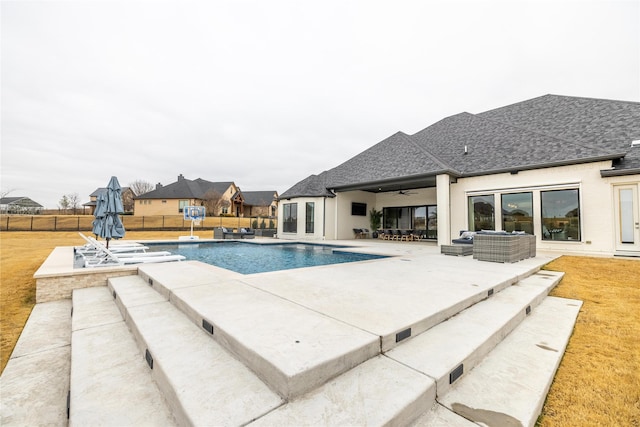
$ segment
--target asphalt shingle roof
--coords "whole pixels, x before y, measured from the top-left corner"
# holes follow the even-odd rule
[[[607,174],[640,173],[640,147],[631,148],[631,141],[640,139],[640,103],[553,95],[547,95],[478,114],[462,113],[444,119],[412,135],[397,133],[334,168],[319,175],[311,175],[284,192],[279,198],[310,196],[333,196],[328,189],[369,184],[380,181],[402,180],[412,176],[426,176],[447,172],[455,176],[473,176],[513,170],[531,169],[604,160],[613,160],[624,156],[624,160],[615,162],[615,169]]]
[[[277,194],[276,191],[243,191],[242,194],[244,198],[244,204],[252,206],[269,206],[273,201],[275,195]]]
[[[24,205],[27,205],[33,207],[43,207],[43,206],[27,197],[23,196],[19,196],[21,197],[6,197],[0,198],[0,204],[5,205],[13,204],[14,203],[22,201]]]
[[[212,189],[222,195],[234,182],[212,182],[201,179],[191,180],[182,178],[175,182],[146,193],[135,197],[135,199],[196,199],[203,199],[205,194]]]

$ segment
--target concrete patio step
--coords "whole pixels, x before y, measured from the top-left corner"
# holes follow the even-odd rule
[[[389,357],[415,369],[436,380],[438,397],[444,395],[453,384],[473,369],[478,363],[534,310],[563,277],[563,273],[540,271],[493,295],[487,299],[476,304],[386,353]]]
[[[69,387],[71,326],[71,300],[62,300],[35,305],[0,379],[0,426],[30,426],[34,425],[67,426],[67,398]]]
[[[435,404],[435,383],[429,378],[384,356],[380,355],[365,362],[314,390],[280,407],[249,425],[253,427],[266,426],[367,426],[406,425]]]
[[[91,288],[78,289],[73,292],[73,308],[71,354],[69,425],[85,426],[98,424],[107,426],[176,425],[173,417],[166,402],[152,378],[148,368],[118,310],[108,289],[104,286]]]
[[[476,368],[458,382],[443,396],[437,398],[440,403],[460,415],[472,421],[486,425],[525,426],[534,426],[544,403],[545,399],[573,330],[582,302],[577,300],[547,297],[533,313],[495,348]]]
[[[160,294],[154,291],[140,276],[130,276],[109,279],[109,287],[141,351],[147,359],[152,377],[158,385],[179,425],[244,425],[282,405],[282,398],[272,390],[244,365],[223,348],[200,327],[195,326],[187,317],[172,305]]]
[[[167,277],[161,267],[141,266],[143,277],[147,276],[146,287],[157,289],[159,294],[165,296],[202,330],[231,352],[285,399],[291,399],[308,392],[380,353],[380,338],[375,335],[252,286],[232,277],[219,279],[209,271],[205,271],[208,281],[196,278],[203,271],[194,266],[178,266],[189,282],[173,276]]]

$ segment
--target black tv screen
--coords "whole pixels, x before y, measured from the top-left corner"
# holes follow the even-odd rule
[[[352,209],[351,214],[355,216],[366,216],[367,206],[365,203],[362,203],[352,202]]]

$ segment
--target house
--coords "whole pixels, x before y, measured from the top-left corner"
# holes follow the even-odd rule
[[[639,197],[640,187],[640,103],[553,95],[540,97],[477,114],[461,113],[444,119],[412,135],[398,132],[331,170],[307,177],[283,193],[279,198],[278,237],[286,239],[353,239],[353,229],[369,227],[368,212],[373,208],[383,212],[382,228],[427,230],[426,236],[441,245],[448,244],[463,230],[484,230],[524,231],[535,235],[539,249],[596,254],[640,255]]]
[[[244,210],[245,216],[256,217],[274,217],[277,215],[278,197],[278,193],[275,191],[242,191],[242,195],[244,196]]]
[[[123,207],[125,212],[133,212],[134,208],[134,200],[135,194],[130,187],[121,187],[121,194],[123,203]],[[85,207],[90,207],[90,214],[93,215],[95,211],[97,203],[97,198],[100,193],[108,191],[106,187],[101,187],[103,188],[98,188],[90,194],[90,201],[82,205]]]
[[[244,217],[244,197],[234,182],[212,182],[199,178],[195,180],[186,179],[181,173],[176,182],[167,185],[157,184],[156,189],[139,196],[134,197],[135,203],[134,215],[138,216],[161,215],[181,215],[185,206],[205,206],[207,216],[213,216],[226,215]]]
[[[2,197],[0,200],[0,213],[7,214],[40,214],[44,208],[43,206],[27,197]]]

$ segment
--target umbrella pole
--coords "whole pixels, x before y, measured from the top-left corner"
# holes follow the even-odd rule
[[[108,250],[109,246],[109,243],[110,239],[108,238],[106,238],[106,247]]]

